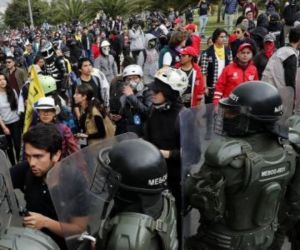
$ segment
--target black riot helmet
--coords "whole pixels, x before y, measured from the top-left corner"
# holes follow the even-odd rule
[[[228,98],[224,98],[219,101],[219,107],[218,114],[215,125],[215,129],[217,133],[224,133],[230,136],[242,136],[248,134],[255,133],[260,131],[279,120],[283,113],[282,100],[279,93],[275,87],[263,81],[250,81],[237,86],[231,93]]]
[[[120,174],[121,180],[120,188],[129,191],[148,194],[159,193],[166,189],[167,177],[167,168],[165,160],[158,149],[152,144],[141,139],[133,139],[120,142],[113,147],[108,154],[109,158],[109,165],[112,170]]]

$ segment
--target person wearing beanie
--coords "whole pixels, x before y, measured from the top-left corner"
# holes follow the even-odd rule
[[[255,66],[257,67],[259,78],[260,79],[262,78],[262,74],[270,58],[276,50],[275,41],[276,40],[275,36],[271,33],[267,35],[266,35],[263,41],[263,49],[254,57],[253,61]]]
[[[244,43],[239,46],[236,57],[233,63],[225,67],[216,84],[213,100],[214,106],[217,106],[221,98],[228,97],[234,88],[243,83],[249,81],[258,80],[258,74],[257,69],[255,65],[254,66],[252,61],[253,53],[253,48],[251,44],[247,43]]]

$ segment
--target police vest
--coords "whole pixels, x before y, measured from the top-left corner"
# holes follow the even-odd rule
[[[120,213],[108,221],[106,225],[107,230],[106,235],[110,236],[104,249],[115,250],[121,249],[136,250],[177,250],[178,246],[176,226],[175,198],[167,191],[163,191],[163,209],[159,218],[155,219],[150,216],[144,214],[129,212]]]
[[[216,248],[225,249],[257,249],[253,246],[268,247],[272,242],[277,223],[277,215],[280,203],[285,194],[286,187],[295,171],[296,157],[296,153],[289,143],[280,144],[276,140],[273,135],[265,134],[258,134],[250,137],[241,139],[231,138],[223,138],[213,141],[209,146],[206,152],[204,165],[198,173],[193,176],[195,184],[190,198],[192,206],[199,210],[202,218],[202,226],[204,234],[204,240],[207,244]]]

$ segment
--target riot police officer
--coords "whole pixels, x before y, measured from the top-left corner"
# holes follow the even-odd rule
[[[299,203],[300,197],[295,190],[299,189],[295,173],[297,155],[295,149],[297,145],[288,140],[288,133],[280,133],[276,123],[281,117],[283,108],[281,98],[276,88],[264,82],[254,81],[242,84],[235,88],[228,98],[221,99],[219,103],[218,112],[214,129],[223,136],[212,141],[205,153],[205,160],[199,172],[188,177],[186,189],[187,199],[191,206],[199,210],[201,217],[197,234],[189,238],[186,243],[186,249],[192,249],[223,250],[227,249],[238,250],[263,250],[269,248],[274,238],[274,233],[277,229],[278,212],[283,196],[290,208],[291,219],[300,212]]]
[[[152,144],[141,139],[131,139],[119,143],[112,147],[108,154],[103,150],[100,154],[100,162],[109,161],[109,168],[120,175],[121,183],[114,199],[114,207],[106,223],[104,233],[107,237],[100,240],[101,244],[99,242],[96,249],[107,249],[111,250],[124,249],[174,250],[178,248],[178,244],[176,232],[176,213],[174,197],[166,190],[167,176],[167,168],[166,163],[159,150]]]

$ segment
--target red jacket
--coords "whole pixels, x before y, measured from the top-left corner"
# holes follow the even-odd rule
[[[191,46],[196,50],[198,56],[200,55],[201,49],[201,40],[200,36],[196,34],[192,34],[191,36],[192,44]]]
[[[226,97],[230,96],[229,95],[235,87],[244,82],[249,81],[255,80],[259,80],[257,68],[255,66],[251,61],[247,67],[246,69],[243,69],[235,62],[226,66],[222,72],[216,84],[215,89],[213,100],[214,105],[217,105],[220,99]]]
[[[193,69],[196,74],[194,74],[194,81],[192,87],[192,92],[191,107],[196,107],[194,106],[200,105],[201,100],[204,94],[204,84],[200,66],[196,63],[193,63]],[[177,68],[181,68],[181,63],[178,63],[174,66]]]
[[[92,54],[94,59],[95,59],[100,56],[101,52],[100,53],[100,49],[97,44],[93,43],[91,46]]]

